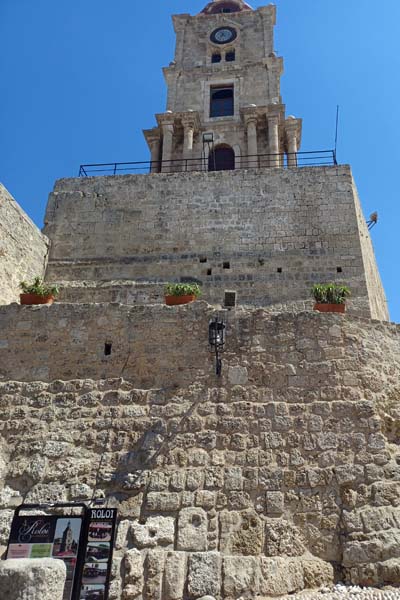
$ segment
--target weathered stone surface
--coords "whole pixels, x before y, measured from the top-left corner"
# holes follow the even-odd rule
[[[316,589],[324,586],[331,585],[334,581],[334,570],[331,564],[323,561],[313,560],[301,559],[302,569],[303,567],[304,583],[304,587],[310,589]]]
[[[253,556],[250,557],[238,556],[233,557],[227,556],[223,558],[223,597],[229,599],[229,598],[236,599],[240,597],[247,598],[253,598],[259,593],[260,577],[260,572],[259,557]]]
[[[0,561],[0,598],[10,600],[62,600],[63,596],[64,585],[66,577],[66,568],[64,562],[60,560],[45,558],[47,559],[13,559],[4,561]]]
[[[115,549],[120,550],[126,546],[128,533],[132,523],[128,520],[122,520],[118,523],[118,527],[115,542]]]
[[[146,574],[144,585],[143,596],[146,600],[162,600],[162,590],[165,555],[163,551],[156,549],[150,549],[147,553],[144,562],[144,571]]]
[[[353,291],[347,309],[361,316],[388,319],[388,314],[371,244],[349,166],[342,165],[337,167],[317,167],[301,169],[254,169],[212,173],[181,173],[152,176],[150,186],[148,178],[132,175],[103,178],[78,178],[58,181],[48,202],[45,233],[53,240],[47,276],[53,281],[63,281],[62,300],[73,302],[117,302],[132,304],[147,304],[162,301],[163,286],[156,282],[177,278],[177,272],[185,272],[203,282],[203,298],[214,303],[223,303],[224,289],[237,289],[239,303],[271,307],[276,311],[312,308],[309,280],[329,280],[332,276],[332,265],[342,266],[344,279]],[[209,231],[214,227],[213,201],[215,197],[223,197],[225,212],[223,254],[210,243]],[[341,220],[349,225],[346,229],[337,227],[337,219],[331,208],[333,198],[341,207]],[[224,140],[236,134],[231,125],[224,123]],[[239,365],[243,371],[235,381],[246,382],[245,365]],[[297,189],[307,189],[307,195],[293,195]],[[294,260],[296,255],[301,256],[301,269]],[[230,271],[223,269],[222,261],[230,263]],[[240,219],[236,218],[238,207],[243,207]],[[276,286],[277,268],[282,270]],[[199,262],[204,253],[208,263]],[[141,215],[133,208],[137,201]],[[336,189],[339,176],[342,189]],[[265,226],[272,235],[265,236]],[[100,201],[105,210],[97,209]],[[107,239],[107,255],[103,243]],[[189,224],[198,224],[195,231]],[[269,217],[265,223],[267,205]],[[240,144],[246,146],[245,136]],[[82,236],[82,229],[90,231]],[[242,127],[241,120],[234,124]],[[284,220],[285,229],[279,228]],[[105,282],[98,286],[99,278]],[[102,190],[99,200],[99,184]]]
[[[0,510],[0,546],[6,546],[8,542],[9,535],[11,524],[14,514],[14,510]]]
[[[205,510],[195,507],[197,508],[184,508],[179,512],[178,529],[177,550],[196,551],[207,550],[207,516]]]
[[[178,552],[168,552],[165,559],[164,586],[164,594],[165,600],[182,600],[186,578],[186,557],[184,553]]]
[[[305,553],[306,548],[305,541],[298,528],[284,520],[269,520],[266,525],[265,534],[265,555],[270,557],[279,556],[300,556]]]
[[[189,558],[188,581],[188,591],[190,598],[198,598],[206,595],[219,596],[221,587],[221,557],[219,553],[213,552],[205,552],[201,553],[192,553]]]
[[[149,517],[144,525],[136,521],[132,524],[132,528],[134,540],[138,548],[153,547],[159,545],[168,545],[174,543],[174,536],[175,532],[174,519],[170,517]]]
[[[292,593],[304,589],[304,577],[302,565],[300,561],[295,559],[272,558],[260,557],[260,564],[261,575],[260,580],[260,595],[267,595],[276,596],[288,593]]]
[[[6,304],[19,301],[20,290],[19,285],[22,280],[32,280],[36,276],[43,277],[45,270],[49,245],[49,240],[40,231],[0,182],[0,304]],[[0,334],[0,350],[8,347]]]
[[[220,514],[220,532],[221,540],[220,547],[223,552],[227,554],[252,555],[259,555],[262,551],[264,535],[263,529],[264,527],[262,521],[255,511],[248,510],[240,513],[231,511],[222,511]]]
[[[144,584],[143,567],[143,558],[141,554],[137,549],[133,548],[125,552],[124,559],[124,566],[125,572],[124,583],[123,600],[132,600],[140,596],[141,596]]]

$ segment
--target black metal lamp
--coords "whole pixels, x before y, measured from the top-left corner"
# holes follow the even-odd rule
[[[211,352],[215,352],[216,362],[216,375],[220,376],[222,372],[222,361],[219,355],[224,351],[225,341],[225,337],[226,325],[222,319],[220,320],[217,315],[214,319],[209,322],[209,343]]]

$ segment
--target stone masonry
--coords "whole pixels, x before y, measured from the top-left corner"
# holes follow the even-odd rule
[[[205,300],[223,304],[225,290],[237,290],[239,303],[260,306],[288,305],[309,300],[312,283],[330,281],[343,282],[350,286],[353,295],[348,309],[358,315],[387,320],[388,311],[368,232],[349,166],[295,169],[272,169],[210,173],[167,174],[66,179],[57,182],[47,207],[45,233],[52,241],[46,279],[62,283],[64,290],[60,299],[75,302],[92,302],[94,288],[102,281],[100,301],[121,301],[129,304],[162,301],[164,282],[195,279],[202,284]]]
[[[7,366],[0,384],[3,489],[0,498],[4,544],[12,507],[23,499],[27,502],[90,499],[94,489],[105,495],[109,506],[118,506],[121,518],[117,539],[112,598],[176,600],[210,594],[217,598],[272,596],[330,583],[335,575],[355,583],[398,583],[400,527],[399,496],[400,488],[399,419],[400,327],[349,316],[323,315],[311,312],[271,315],[261,310],[240,310],[228,315],[229,332],[221,381],[215,378],[207,344],[207,323],[214,309],[203,302],[176,309],[162,306],[137,309],[137,322],[131,313],[131,328],[116,348],[111,369],[106,371],[101,353],[105,323],[119,335],[126,327],[127,307],[115,305],[80,306],[62,305],[34,309],[14,306],[2,308],[3,323],[9,322],[16,349],[1,350],[1,364]],[[30,379],[24,370],[22,344],[42,363],[53,363],[43,354],[46,344],[55,360],[53,372],[24,382],[10,381],[11,370],[17,379]],[[85,340],[84,322],[99,338]],[[73,322],[84,338],[74,339]],[[73,363],[72,356],[79,357],[86,370]],[[54,381],[56,371],[69,381]],[[111,370],[124,377],[109,378]],[[21,329],[14,319],[19,312]]]
[[[214,147],[230,147],[234,154],[236,167],[255,167],[259,162],[265,165],[282,166],[284,162],[284,152],[288,155],[289,164],[296,165],[296,152],[300,149],[302,121],[292,116],[286,118],[284,105],[280,93],[280,78],[283,72],[283,60],[275,55],[273,38],[277,7],[271,4],[252,11],[243,1],[237,0],[235,10],[228,13],[219,11],[218,2],[210,4],[209,8],[196,15],[182,14],[173,16],[176,44],[174,60],[163,71],[167,86],[167,111],[156,115],[157,127],[143,131],[151,153],[153,171],[171,172],[185,169],[198,168],[202,157],[207,161],[211,148],[203,143],[203,133],[212,133]],[[209,112],[213,91],[224,88],[232,91],[232,110],[228,113],[214,115]],[[213,32],[221,30],[234,32],[233,39],[221,44],[213,36]]]
[[[274,5],[253,10],[244,0],[214,0],[198,15],[174,16],[177,43],[174,61],[164,71],[168,87],[167,112],[156,116],[158,126],[145,132],[153,160],[150,174],[58,180],[50,197],[42,236],[2,187],[0,191],[0,457],[0,545],[4,551],[14,510],[18,504],[103,499],[106,506],[119,508],[110,600],[265,600],[343,582],[362,585],[400,584],[400,326],[391,324],[371,242],[349,166],[297,168],[297,154],[301,139],[301,119],[286,118],[279,87],[283,61],[273,53]],[[43,274],[51,241],[45,280],[61,284],[60,300],[51,306],[21,306],[15,303],[19,280]],[[310,287],[328,280],[349,285],[352,293],[346,316],[313,312]],[[204,171],[164,169],[165,161],[202,155],[205,166],[218,148],[233,153],[235,170]],[[163,288],[166,281],[201,283],[204,301],[169,308],[163,304]],[[215,375],[215,358],[208,345],[208,324],[216,315],[226,320],[226,341],[221,378]],[[210,98],[219,85],[232,115],[211,116]],[[223,309],[225,291],[237,291],[237,307]],[[10,585],[11,564],[0,569],[0,590]],[[256,168],[244,155],[273,154]],[[202,145],[203,133],[213,134],[213,148]],[[50,583],[33,591],[52,595]],[[23,578],[33,581],[29,570],[20,563]],[[29,585],[21,584],[24,595],[33,596]]]
[[[0,305],[19,300],[19,284],[21,280],[31,279],[36,275],[43,277],[46,265],[49,246],[49,241],[37,228],[29,218],[22,210],[14,199],[1,183],[0,186]]]

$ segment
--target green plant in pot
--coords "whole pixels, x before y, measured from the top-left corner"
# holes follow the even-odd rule
[[[52,304],[59,293],[59,289],[57,285],[51,285],[44,283],[43,279],[38,276],[36,276],[31,284],[23,281],[19,284],[22,291],[20,295],[20,303],[25,305],[48,304]]]
[[[346,308],[345,301],[351,294],[349,288],[343,285],[332,283],[325,284],[315,284],[311,290],[315,300],[314,310],[321,312],[333,312],[344,313]]]
[[[199,285],[195,283],[167,283],[164,290],[165,294],[165,300],[166,304],[170,306],[175,305],[185,304],[193,301],[201,295],[201,290]]]

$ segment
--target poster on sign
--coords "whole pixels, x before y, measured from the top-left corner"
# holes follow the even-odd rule
[[[112,553],[115,534],[117,511],[116,509],[101,508],[99,509],[88,509],[87,520],[87,541],[85,549],[85,557],[82,572],[81,589],[80,600],[107,600],[109,587],[112,559]]]
[[[82,537],[84,529],[83,524],[86,510],[83,506],[81,515],[37,515],[31,514],[21,515],[18,510],[12,522],[7,553],[7,557],[16,559],[23,558],[33,559],[42,558],[55,558],[63,560],[66,566],[67,575],[63,593],[63,600],[74,600],[73,591],[76,586],[75,580],[83,554],[82,549]]]

